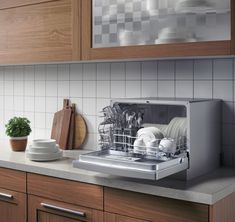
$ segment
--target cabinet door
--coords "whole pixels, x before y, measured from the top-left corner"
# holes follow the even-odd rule
[[[30,1],[26,1],[24,6],[23,1],[17,0],[19,1],[14,1],[16,5],[15,7],[9,2],[9,9],[6,2],[0,3],[0,28],[1,26],[0,35],[1,44],[0,49],[0,63],[5,64],[43,62],[63,61],[80,60],[80,12],[81,8],[80,6],[81,0],[58,0],[44,1],[38,0]]]
[[[107,213],[105,213],[104,218],[104,222],[151,222],[149,221],[141,220],[133,218],[128,217],[115,214]]]
[[[159,197],[148,195],[127,191],[109,188],[105,188],[104,197],[104,210],[111,213],[124,215],[128,217],[137,218],[141,220],[148,220],[154,222],[192,222],[208,222],[209,208],[207,205],[201,204],[178,200],[167,198]]]
[[[0,189],[0,221],[3,222],[26,222],[26,198],[26,194],[18,192],[15,192],[3,189]]]
[[[103,222],[103,213],[104,212],[95,210],[88,208],[81,207],[79,206],[66,203],[47,199],[30,195],[28,197],[28,222],[75,222],[79,221],[94,222]]]
[[[104,0],[83,0],[82,5],[83,20],[82,29],[83,40],[82,59],[107,59],[130,58],[157,57],[180,56],[200,56],[223,55],[229,55],[234,52],[234,41],[235,37],[234,28],[235,23],[234,19],[234,1],[230,0],[221,1],[217,0],[194,1],[192,0],[134,0],[127,1],[117,0],[111,2]]]

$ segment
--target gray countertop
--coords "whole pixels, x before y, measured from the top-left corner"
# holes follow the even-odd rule
[[[221,168],[209,174],[190,181],[180,181],[168,178],[157,181],[150,181],[116,177],[95,172],[74,168],[72,166],[72,158],[69,157],[77,158],[82,151],[66,151],[63,158],[59,160],[50,162],[34,162],[27,159],[24,152],[12,152],[8,146],[0,144],[0,147],[3,146],[0,152],[0,167],[8,168],[28,172],[34,173],[66,179],[83,182],[131,191],[132,191],[159,196],[194,202],[211,205],[222,199],[235,191],[235,169],[231,169]]]

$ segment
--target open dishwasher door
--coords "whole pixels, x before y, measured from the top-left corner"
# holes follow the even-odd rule
[[[153,180],[157,180],[182,171],[188,169],[189,163],[187,154],[179,154],[178,156],[170,157],[164,160],[159,160],[155,158],[150,157],[137,154],[133,154],[107,149],[108,150],[98,151],[80,155],[79,159],[73,161],[73,167],[77,168],[100,172],[113,175],[135,178]]]

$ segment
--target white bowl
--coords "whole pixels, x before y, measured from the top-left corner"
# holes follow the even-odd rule
[[[37,139],[32,141],[32,146],[35,147],[43,147],[45,148],[48,147],[46,148],[51,147],[55,147],[56,145],[56,140],[52,139]]]

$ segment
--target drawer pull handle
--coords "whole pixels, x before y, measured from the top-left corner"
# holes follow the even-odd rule
[[[77,216],[84,217],[87,215],[83,212],[73,210],[66,208],[60,207],[53,205],[45,203],[41,203],[41,206],[45,208],[59,211],[66,213],[69,213]]]
[[[9,199],[13,199],[13,196],[9,194],[3,193],[0,192],[0,197]]]

